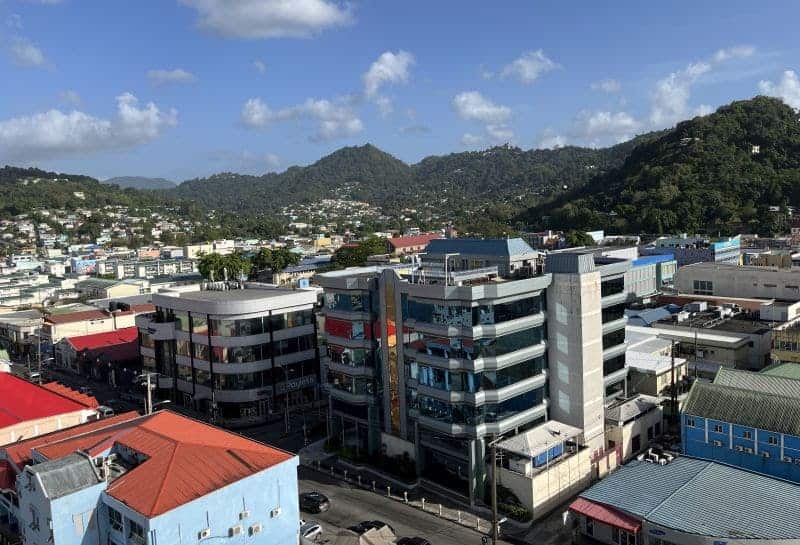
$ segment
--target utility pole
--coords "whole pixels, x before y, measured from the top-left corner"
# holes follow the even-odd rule
[[[498,536],[498,518],[497,495],[497,452],[496,450],[497,436],[495,435],[491,445],[492,475],[491,483],[492,489],[492,545],[496,545]]]
[[[675,341],[674,338],[671,342],[671,416],[670,420],[674,427],[677,423],[677,389],[675,371]]]
[[[151,374],[147,372],[146,377],[146,414],[149,415],[152,413],[152,403],[151,384],[150,380]]]

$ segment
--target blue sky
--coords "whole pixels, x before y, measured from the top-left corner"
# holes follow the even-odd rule
[[[569,144],[604,146],[759,93],[777,96],[800,109],[800,44],[795,37],[800,4],[788,1],[630,2],[451,1],[213,0],[0,0],[0,164],[32,165],[104,178],[119,175],[161,176],[176,180],[223,171],[258,173],[309,163],[342,146],[372,143],[406,161],[509,142],[525,149]]]

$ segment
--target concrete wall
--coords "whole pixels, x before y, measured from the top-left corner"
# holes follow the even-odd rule
[[[551,286],[547,289],[549,382],[550,396],[550,418],[584,429],[585,443],[595,449],[604,447],[604,402],[601,304],[600,273],[596,271],[582,274],[554,274]]]
[[[84,409],[78,411],[32,420],[24,421],[14,425],[5,427],[0,429],[0,445],[4,445],[18,441],[23,439],[27,439],[83,423],[87,421],[94,414],[94,410]]]
[[[251,477],[219,489],[210,494],[150,520],[148,527],[151,539],[150,545],[165,545],[198,543],[198,532],[210,527],[212,536],[225,536],[223,542],[232,545],[256,544],[261,545],[295,545],[298,541],[300,511],[298,503],[297,470],[298,457],[261,472]],[[228,538],[229,528],[241,524],[243,530],[241,534]],[[262,531],[252,536],[249,530],[256,524],[262,524]],[[272,518],[270,512],[279,507],[282,513]],[[244,511],[249,511],[249,516],[240,520]]]
[[[657,423],[661,423],[660,431],[663,432],[663,410],[659,407],[644,415],[640,418],[622,425],[610,425],[606,427],[606,435],[607,445],[610,441],[614,441],[615,445],[621,447],[623,464],[644,450],[649,446],[650,440],[648,440],[648,430],[652,429],[653,437],[655,438],[655,427]],[[633,439],[638,435],[640,439],[640,448],[634,452],[633,448]]]
[[[498,483],[514,492],[521,503],[531,510],[534,520],[540,519],[548,514],[554,509],[590,485],[593,477],[593,467],[591,461],[591,453],[589,449],[583,449],[577,453],[552,463],[548,469],[542,469],[529,477],[505,468],[498,468]]]
[[[694,294],[694,280],[711,281],[713,285],[713,296],[748,298],[771,299],[779,299],[789,301],[800,301],[800,270],[794,269],[776,269],[764,267],[738,267],[727,265],[714,266],[681,267],[676,274],[675,287],[681,293]]]

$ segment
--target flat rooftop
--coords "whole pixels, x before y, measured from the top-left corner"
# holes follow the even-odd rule
[[[257,285],[239,289],[190,291],[166,294],[153,294],[152,299],[154,305],[179,310],[209,314],[232,315],[264,312],[292,307],[307,306],[313,305],[316,301],[316,294],[313,290],[270,287],[266,285]]]
[[[710,330],[714,331],[750,334],[764,334],[773,329],[776,323],[748,318],[742,315],[730,317],[720,318],[717,313],[710,311],[708,312],[699,312],[679,322],[676,315],[654,322],[654,326],[661,324],[671,325],[684,328]]]
[[[246,289],[214,290],[208,290],[180,293],[180,299],[187,300],[207,302],[228,301],[250,301],[256,299],[268,299],[288,295],[296,292],[295,290],[284,288],[244,288]]]

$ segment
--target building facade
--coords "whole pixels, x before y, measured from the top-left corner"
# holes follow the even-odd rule
[[[699,236],[690,237],[685,234],[677,237],[660,237],[652,245],[640,248],[641,255],[657,255],[672,254],[677,262],[678,267],[700,262],[725,263],[736,265],[740,264],[741,258],[741,241],[739,237],[726,238],[714,241],[707,237]]]
[[[680,268],[676,274],[675,281],[675,289],[681,293],[727,297],[774,299],[786,301],[800,301],[800,268],[782,269],[773,267],[739,266],[729,264],[699,263],[694,265]]]
[[[284,414],[289,406],[306,405],[318,399],[319,366],[314,309],[316,294],[312,291],[252,286],[246,289],[214,290],[153,295],[156,314],[137,318],[143,369],[159,373],[160,395],[186,407],[211,415],[215,422],[227,426],[253,425]]]
[[[413,458],[420,476],[457,492],[472,501],[483,498],[487,444],[496,435],[511,436],[531,430],[551,420],[581,430],[581,442],[593,456],[604,451],[604,405],[625,394],[625,303],[633,296],[625,288],[631,260],[606,258],[587,251],[548,254],[544,272],[540,271],[541,256],[520,239],[502,240],[434,239],[413,265],[359,268],[320,274],[314,280],[324,288],[324,372],[330,397],[331,439],[356,452]]]

